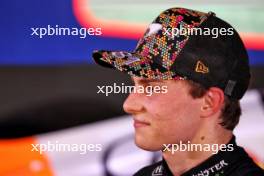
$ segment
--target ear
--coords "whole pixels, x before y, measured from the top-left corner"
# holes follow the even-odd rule
[[[221,110],[222,107],[224,103],[224,95],[223,91],[219,88],[215,87],[211,87],[206,93],[203,98],[203,102],[201,108],[201,116],[204,117],[209,117]]]

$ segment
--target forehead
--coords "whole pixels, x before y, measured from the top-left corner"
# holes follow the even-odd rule
[[[136,83],[141,83],[156,82],[164,82],[169,80],[155,79],[148,78],[136,77],[131,77],[131,80]]]
[[[145,78],[132,76],[131,79],[134,84],[140,84],[138,85],[143,84],[143,85],[146,84],[153,83],[167,86],[171,88],[172,89],[176,88],[177,90],[182,89],[188,89],[188,90],[190,89],[190,85],[186,82],[188,81],[184,79],[177,79],[177,77],[174,81],[174,79],[169,80],[157,79],[155,79]]]

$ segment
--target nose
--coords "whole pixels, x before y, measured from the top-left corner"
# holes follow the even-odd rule
[[[133,114],[141,112],[144,110],[143,102],[142,101],[142,97],[138,94],[140,93],[130,93],[130,94],[127,98],[123,104],[123,108],[125,112],[129,114]]]

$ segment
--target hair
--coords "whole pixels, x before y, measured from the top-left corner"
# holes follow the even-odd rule
[[[220,123],[223,127],[229,130],[233,130],[235,128],[239,121],[241,113],[241,109],[240,105],[239,100],[233,99],[231,99],[227,96],[225,96],[224,101],[224,105],[222,109],[221,108],[221,113],[220,117],[222,121]],[[188,85],[189,83],[190,89],[190,95],[194,98],[199,98],[203,97],[208,90],[208,88],[206,88],[202,85],[198,83],[194,82],[190,80],[187,80]]]

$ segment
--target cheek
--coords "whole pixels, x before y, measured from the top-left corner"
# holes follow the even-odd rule
[[[198,116],[199,105],[196,101],[188,97],[178,97],[177,99],[173,99],[168,97],[168,98],[153,101],[146,106],[147,111],[148,115],[148,119],[150,120],[153,131],[155,131],[157,139],[162,140],[162,143],[169,143],[176,142],[180,140],[185,141],[193,136],[197,128],[193,128],[199,126],[199,114]]]
[[[186,112],[186,108],[188,107],[189,103],[184,98],[180,98],[180,97],[176,99],[171,97],[176,97],[174,96],[162,96],[158,97],[151,97],[146,104],[146,108],[147,112],[151,118],[150,120],[156,121],[163,120],[175,120],[177,116],[178,117],[179,117]]]

